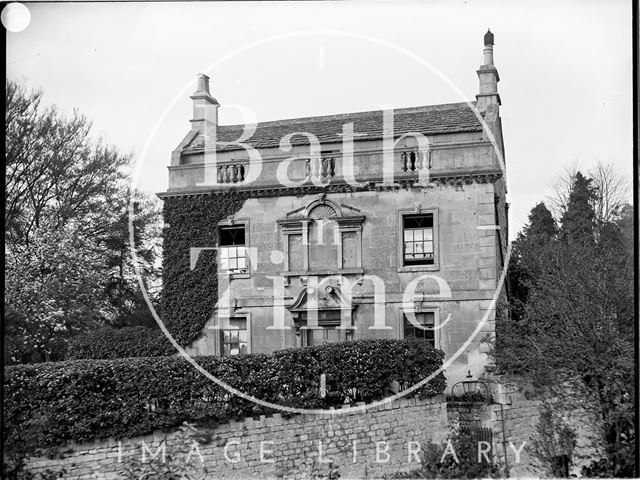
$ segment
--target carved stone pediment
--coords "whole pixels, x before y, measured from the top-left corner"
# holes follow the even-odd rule
[[[296,329],[306,325],[308,317],[313,312],[317,314],[318,326],[335,326],[341,324],[343,316],[348,318],[348,324],[351,325],[352,314],[355,306],[344,297],[339,287],[334,285],[327,285],[323,287],[307,286],[302,289],[293,303],[287,307],[293,317]]]
[[[286,213],[285,219],[279,221],[284,222],[293,220],[308,219],[328,219],[337,220],[342,218],[359,217],[364,218],[359,209],[343,203],[337,203],[326,199],[326,195],[323,194],[307,205],[302,207],[297,208]]]
[[[297,312],[305,312],[311,309],[338,309],[351,308],[350,303],[343,296],[338,286],[329,285],[319,288],[312,286],[307,286],[302,289],[296,299],[288,308],[292,313]]]

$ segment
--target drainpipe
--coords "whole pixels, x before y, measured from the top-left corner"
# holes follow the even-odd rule
[[[503,447],[505,455],[505,471],[506,477],[509,477],[509,471],[507,446],[506,437],[505,421],[504,414],[504,404],[500,403],[501,419],[502,427]]]

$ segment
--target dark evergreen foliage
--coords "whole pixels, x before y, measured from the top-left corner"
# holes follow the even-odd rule
[[[633,306],[633,252],[632,209],[630,205],[620,210],[622,214],[609,221],[596,222],[593,206],[595,198],[591,180],[577,172],[557,233],[547,209],[539,203],[531,212],[530,223],[514,243],[510,267],[510,296],[508,309],[499,312],[496,322],[496,340],[493,353],[500,370],[524,374],[546,389],[563,389],[565,379],[578,380],[593,394],[604,425],[603,437],[607,442],[611,475],[623,475],[633,463],[632,457],[621,458],[620,451],[629,451],[635,443],[635,433],[633,409],[635,386],[633,358],[634,315]]]
[[[401,479],[463,479],[500,478],[504,476],[502,466],[492,461],[487,462],[484,456],[478,454],[478,439],[471,429],[459,429],[453,431],[446,442],[441,444],[429,443],[422,454],[420,468],[407,472],[398,473],[386,478]]]
[[[595,219],[595,214],[593,206],[596,199],[596,191],[592,184],[592,180],[583,176],[580,172],[577,172],[574,178],[574,182],[568,198],[567,206],[561,217],[561,232],[564,239],[570,242],[587,242],[592,241],[594,235]]]
[[[5,371],[4,396],[4,447],[10,451],[26,452],[63,444],[69,441],[87,441],[95,438],[130,437],[180,425],[184,421],[212,423],[273,412],[253,402],[233,395],[198,371],[182,357],[150,357],[109,360],[79,360],[7,367]],[[271,355],[251,354],[226,357],[195,357],[198,364],[217,378],[242,392],[272,403],[300,408],[326,408],[352,401],[372,402],[392,395],[394,381],[407,387],[427,378],[442,366],[444,354],[423,340],[363,340],[284,350]],[[443,373],[439,373],[413,394],[423,396],[431,396],[445,391],[446,383]],[[320,373],[325,373],[329,395],[319,398]]]
[[[111,359],[133,357],[148,357],[172,355],[177,353],[169,341],[161,330],[140,326],[117,328],[107,327],[84,333],[74,337],[68,343],[65,360],[90,359]]]
[[[551,212],[543,202],[539,202],[531,211],[529,215],[529,223],[523,229],[525,236],[540,235],[545,235],[548,237],[552,237],[557,234],[558,228]]]

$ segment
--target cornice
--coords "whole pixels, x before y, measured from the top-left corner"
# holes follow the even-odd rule
[[[398,191],[402,189],[415,188],[428,189],[443,186],[459,186],[473,184],[493,183],[503,176],[499,169],[488,169],[471,173],[457,172],[447,172],[435,173],[430,176],[428,185],[421,185],[418,178],[396,178],[396,183],[389,185],[383,185],[379,177],[374,178],[363,181],[360,186],[353,186],[344,182],[334,183],[324,186],[319,186],[312,184],[293,187],[287,187],[280,185],[252,186],[243,187],[233,186],[227,186],[215,189],[210,187],[161,192],[156,195],[162,199],[173,197],[196,196],[224,196],[232,193],[243,194],[248,198],[291,196],[301,196],[320,193],[350,193],[370,191],[382,192],[387,191]]]

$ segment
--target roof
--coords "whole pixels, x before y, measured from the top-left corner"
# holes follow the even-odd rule
[[[343,124],[354,122],[355,140],[371,140],[383,138],[383,110],[372,111],[272,121],[258,123],[254,135],[245,142],[256,148],[278,147],[282,138],[286,135],[295,132],[308,132],[314,134],[322,144],[340,142]],[[394,138],[406,133],[421,133],[425,135],[482,131],[482,125],[467,102],[398,109],[394,110]],[[217,126],[218,142],[232,142],[238,140],[246,125],[237,125]],[[198,134],[183,148],[185,152],[202,151],[205,142],[203,135]],[[305,136],[297,135],[290,140],[293,145],[305,145],[309,143]],[[233,145],[218,145],[217,151],[241,150],[240,147]],[[206,143],[207,148],[213,147],[212,143],[208,137]]]

